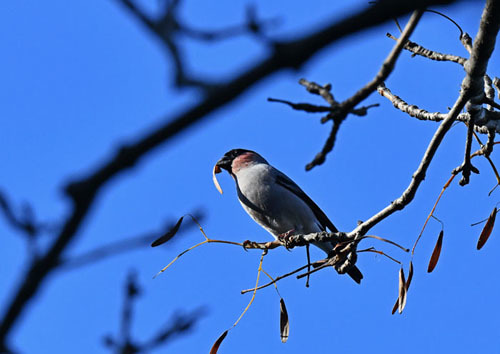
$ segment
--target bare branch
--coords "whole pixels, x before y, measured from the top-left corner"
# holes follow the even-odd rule
[[[0,211],[2,211],[5,216],[7,221],[13,228],[18,230],[25,234],[30,238],[32,238],[37,235],[42,227],[42,225],[37,223],[34,218],[31,208],[26,204],[24,215],[22,216],[17,216],[15,212],[13,207],[9,203],[5,194],[0,191]]]
[[[238,97],[263,79],[281,70],[290,68],[297,69],[325,47],[349,35],[377,25],[393,18],[407,13],[418,7],[423,7],[435,4],[449,3],[454,1],[434,0],[405,2],[393,0],[383,0],[340,21],[332,21],[331,25],[297,39],[276,44],[269,55],[235,78],[218,86],[207,94],[199,103],[176,115],[163,118],[164,124],[136,141],[124,146],[110,158],[93,170],[89,175],[69,183],[65,189],[66,195],[70,197],[72,204],[62,227],[45,253],[25,271],[26,277],[13,292],[5,307],[0,323],[0,350],[7,350],[7,339],[17,321],[26,308],[26,304],[33,298],[49,274],[56,268],[68,245],[73,242],[97,195],[107,183],[119,174],[133,167],[150,152],[193,125],[209,117],[215,111]],[[123,0],[131,4],[130,0]]]
[[[441,122],[447,117],[447,114],[438,112],[429,112],[413,104],[409,104],[400,97],[394,94],[382,83],[377,89],[378,93],[391,101],[394,107],[410,116],[422,120]],[[488,134],[489,130],[492,129],[500,134],[500,112],[494,111],[485,111],[485,124],[482,125],[474,124],[474,131],[484,134]],[[470,121],[470,113],[460,113],[455,120],[467,123]]]
[[[463,66],[467,60],[466,58],[454,55],[442,53],[428,49],[412,41],[408,40],[404,46],[404,49],[409,51],[413,53],[412,57],[418,55],[427,58],[431,60],[440,61],[445,61],[454,62],[458,64]],[[399,40],[391,34],[387,32],[386,36],[394,40]]]
[[[276,102],[285,104],[296,110],[304,111],[310,113],[322,113],[326,112],[335,113],[336,109],[331,107],[311,104],[307,103],[294,103],[286,100],[271,98],[267,98],[268,102]],[[349,112],[350,113],[359,116],[366,116],[368,109],[379,106],[378,102],[377,104],[373,104],[354,109]],[[321,119],[321,123],[325,123],[330,119],[329,115]]]
[[[294,270],[290,272],[277,277],[272,281],[268,283],[250,289],[246,289],[241,291],[241,294],[243,294],[264,288],[274,284],[278,281],[282,279],[297,273],[298,272],[309,267],[309,264],[307,264]]]
[[[299,84],[305,87],[308,92],[321,96],[331,107],[338,105],[338,103],[334,98],[333,94],[331,92],[331,88],[332,88],[331,84],[326,84],[322,86],[314,82],[309,82],[308,80],[304,79],[300,79]]]
[[[378,250],[373,247],[372,247],[365,249],[356,251],[359,253],[368,252],[375,253],[381,255],[382,255],[396,263],[401,265],[402,263],[398,260],[390,256],[382,251]]]
[[[145,351],[151,350],[166,344],[180,335],[184,334],[192,329],[206,312],[204,308],[200,308],[192,311],[192,312],[185,314],[174,314],[160,331],[149,340],[142,344],[141,348]]]
[[[493,105],[496,105],[495,101],[494,103],[495,92],[493,87],[493,83],[491,79],[488,75],[485,75],[484,80],[484,90],[487,100],[492,101],[493,101]],[[490,110],[492,110],[491,106],[487,108]],[[499,108],[498,106],[494,108]]]
[[[464,186],[469,183],[469,180],[471,172],[478,174],[479,170],[471,164],[471,152],[473,132],[473,128],[474,124],[473,119],[472,121],[473,116],[471,116],[471,120],[468,125],[467,128],[466,144],[464,161],[462,165],[453,170],[452,174],[456,174],[462,171],[462,178],[459,182],[460,186]]]
[[[497,77],[495,77],[493,81],[493,85],[494,85],[497,91],[497,96],[500,100],[500,79]]]
[[[246,10],[245,23],[241,25],[234,26],[215,31],[210,31],[194,29],[185,24],[181,25],[182,33],[199,40],[206,41],[213,41],[226,39],[241,35],[252,34],[256,35],[260,39],[264,39],[267,43],[267,38],[265,38],[265,32],[269,29],[278,25],[281,21],[277,18],[265,19],[261,20],[257,18],[255,5],[249,5]]]
[[[462,89],[460,94],[454,105],[435,133],[417,169],[413,175],[409,185],[399,198],[394,201],[389,205],[366,221],[361,224],[348,235],[357,239],[363,235],[371,228],[398,210],[401,210],[412,201],[421,183],[424,179],[427,170],[442,140],[458,116],[460,112],[471,98],[480,97],[484,95],[483,86],[483,78],[486,72],[487,64],[493,50],[495,42],[500,26],[500,4],[496,1],[492,0],[488,0],[485,7],[481,18],[480,27],[473,46],[471,57],[464,66],[467,74],[462,83]]]
[[[285,100],[272,98],[268,98],[267,101],[270,102],[276,102],[285,104],[289,106],[295,110],[299,110],[311,113],[326,112],[331,112],[333,108],[326,106],[314,105],[307,103],[295,103]]]
[[[148,340],[143,342],[132,339],[131,329],[133,317],[134,303],[142,291],[137,282],[135,272],[130,271],[125,286],[125,297],[122,310],[120,338],[116,339],[109,335],[105,337],[105,345],[117,353],[126,354],[145,352],[156,348],[167,343],[176,337],[189,331],[204,314],[205,310],[201,308],[187,314],[175,314],[158,333]]]
[[[162,15],[158,20],[152,18],[144,13],[136,4],[134,0],[119,0],[139,21],[161,41],[165,48],[169,53],[173,62],[175,70],[174,77],[174,82],[177,87],[193,86],[207,90],[212,88],[213,84],[208,82],[193,78],[187,75],[175,37],[177,33],[181,32],[182,28],[177,19],[177,12],[178,1],[171,1],[169,6],[166,6]]]
[[[306,167],[306,170],[310,170],[316,166],[323,164],[326,159],[326,155],[333,149],[337,133],[341,124],[351,110],[358,104],[369,96],[376,89],[379,84],[386,80],[392,71],[399,56],[405,44],[421,18],[423,10],[419,9],[414,11],[403,32],[400,38],[388,56],[385,60],[375,78],[348,99],[339,104],[339,108],[337,114],[332,114],[333,126],[329,136],[322,149]]]
[[[178,35],[184,35],[198,40],[209,41],[215,41],[250,33],[261,39],[265,39],[264,30],[278,23],[277,19],[261,20],[256,19],[255,10],[252,6],[247,8],[246,21],[244,25],[235,26],[216,31],[205,31],[193,28],[179,21],[177,12],[178,8],[178,1],[172,1],[165,7],[163,12],[158,19],[153,19],[142,11],[133,0],[119,0],[155,37],[160,40],[170,55],[175,69],[174,79],[174,83],[178,88],[187,87],[197,87],[207,92],[214,89],[217,84],[193,77],[187,73],[181,52],[178,45]]]
[[[470,53],[472,52],[472,39],[468,34],[464,32],[460,37],[460,40],[466,50]]]
[[[489,129],[488,132],[488,139],[486,145],[484,145],[484,154],[488,159],[493,149],[495,143],[494,138],[495,140],[496,133],[494,129]]]

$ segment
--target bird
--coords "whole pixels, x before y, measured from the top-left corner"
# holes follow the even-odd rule
[[[276,239],[282,235],[295,234],[305,234],[324,231],[328,229],[332,232],[337,232],[337,229],[326,215],[310,197],[292,180],[283,173],[271,165],[260,155],[255,151],[238,148],[227,152],[215,164],[214,173],[222,172],[221,169],[226,170],[235,181],[239,202],[252,219],[266,230]],[[347,273],[359,284],[363,276],[360,270],[354,265]],[[313,243],[328,254],[333,250],[333,244],[329,243]]]

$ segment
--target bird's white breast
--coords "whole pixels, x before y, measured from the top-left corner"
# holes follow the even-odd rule
[[[263,163],[259,163],[247,167],[237,172],[236,179],[240,203],[250,216],[274,236],[293,230],[297,233],[307,233],[320,231],[321,229],[317,220],[313,212],[305,202],[291,191],[276,183],[276,177],[279,172],[271,166]]]

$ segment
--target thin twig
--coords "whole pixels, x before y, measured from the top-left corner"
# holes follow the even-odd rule
[[[452,174],[448,181],[444,185],[431,211],[428,215],[420,232],[412,248],[411,254],[413,259],[414,252],[417,245],[423,233],[430,218],[434,217],[435,219],[434,212],[442,196],[453,180],[457,174]],[[497,185],[500,185],[500,176],[499,176],[495,166],[488,156],[488,161],[490,161],[492,167],[498,182]],[[470,155],[471,159],[482,154],[483,154],[483,149],[481,149]],[[481,146],[484,146],[478,136],[474,133],[475,138],[476,138]],[[474,226],[474,224],[470,226]]]
[[[262,270],[262,265],[264,257],[267,253],[267,250],[263,250],[260,260],[257,274],[256,285],[255,285],[252,297],[249,302],[247,306],[233,325],[232,328],[236,326],[247,311],[249,309],[255,298],[259,282],[260,274]],[[275,281],[272,282],[275,283]]]
[[[401,265],[402,263],[396,259],[390,256],[382,251],[378,250],[373,247],[372,247],[365,249],[356,251],[359,253],[365,252],[369,252],[379,254],[384,256],[397,263]]]
[[[7,221],[13,228],[21,231],[27,235],[31,238],[37,235],[42,229],[45,225],[40,224],[35,221],[33,216],[32,209],[26,204],[25,212],[23,216],[17,216],[14,209],[8,201],[4,193],[0,192],[0,209],[3,213]]]
[[[240,294],[243,294],[264,288],[265,288],[277,282],[282,279],[292,275],[304,269],[308,268],[309,264],[307,264],[294,270],[290,272],[277,277],[272,281],[263,285],[249,289],[242,290]]]
[[[188,248],[175,257],[171,262],[157,273],[153,278],[155,278],[159,275],[165,271],[182,256],[188,252],[204,244],[213,243],[220,243],[225,244],[236,245],[242,247],[243,247],[243,243],[241,243],[230,241],[221,240],[205,239],[205,240]]]
[[[308,271],[305,273],[301,274],[296,277],[297,279],[301,279],[301,278],[309,276],[314,273],[325,268],[332,266],[331,259],[322,265],[310,271]]]
[[[277,293],[280,298],[282,298],[282,297],[279,291],[277,286],[276,281],[272,276],[263,269],[262,268],[262,272],[271,279],[271,281],[274,286]]]
[[[467,60],[466,58],[455,55],[442,53],[428,49],[412,41],[408,40],[403,49],[410,51],[412,53],[412,57],[418,55],[434,61],[447,61],[456,63],[463,66]],[[395,40],[399,40],[391,34],[387,32],[387,37]]]
[[[486,218],[477,222],[473,223],[470,225],[471,227],[481,224],[485,222],[489,219],[489,218],[490,217]],[[499,210],[496,206],[495,209],[497,214],[500,210],[500,208]]]
[[[295,110],[306,111],[304,112],[314,113],[331,112],[332,108],[327,106],[315,105],[314,105],[307,103],[294,103],[286,100],[273,98],[268,98],[267,101],[270,102],[274,102],[286,104]]]
[[[496,185],[492,188],[488,194],[489,197],[493,192],[500,184],[500,176],[498,171],[495,165],[490,157],[490,155],[493,150],[494,145],[500,144],[500,142],[495,142],[494,139],[496,135],[495,131],[491,128],[488,132],[488,139],[486,145],[484,145],[478,136],[474,132],[474,136],[482,148],[471,155],[471,159],[476,156],[482,155],[486,158],[490,165],[494,173],[497,180]]]
[[[462,37],[464,33],[462,29],[458,24],[458,23],[453,20],[453,19],[446,15],[440,12],[431,9],[427,9],[424,11],[436,14],[443,17],[447,19],[451,22],[459,29],[460,33],[460,38]]]
[[[310,259],[309,244],[307,244],[306,247],[307,262],[308,268],[307,267],[309,273],[310,270],[310,265],[311,267]],[[310,287],[309,286],[310,277],[308,276],[306,280],[306,287]]]
[[[399,248],[405,252],[409,252],[409,249],[400,245],[399,244],[395,242],[378,236],[372,235],[366,235],[362,237],[361,236],[360,240],[366,238],[371,238],[379,240],[393,245]]]

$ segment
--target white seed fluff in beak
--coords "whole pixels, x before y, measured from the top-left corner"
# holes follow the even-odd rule
[[[213,181],[216,188],[220,193],[221,194],[223,194],[223,192],[220,186],[216,177],[216,173],[217,174],[222,172],[219,166],[215,165],[214,164],[213,173]]]

